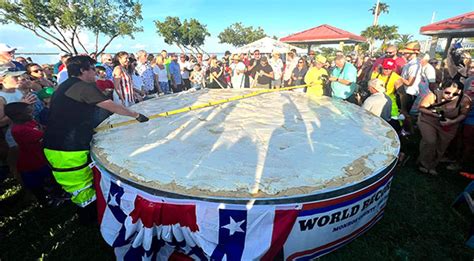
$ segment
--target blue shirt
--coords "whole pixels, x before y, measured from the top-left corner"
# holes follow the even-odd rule
[[[180,67],[178,63],[174,61],[172,61],[169,66],[169,70],[171,77],[173,77],[174,80],[177,85],[181,84],[182,82]]]
[[[336,81],[331,82],[332,93],[332,97],[343,99],[346,99],[354,93],[357,76],[357,70],[351,63],[345,62],[343,68],[341,75],[341,69],[336,66],[332,72],[332,76],[337,78],[346,80],[352,82],[348,86]]]

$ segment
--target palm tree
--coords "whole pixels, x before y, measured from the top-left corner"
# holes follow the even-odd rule
[[[413,36],[410,34],[400,34],[396,42],[396,45],[398,49],[402,49],[404,47],[410,42],[412,41]]]
[[[367,38],[367,41],[369,45],[369,51],[371,54],[373,50],[374,40],[379,38],[380,32],[379,27],[375,25],[376,26],[371,26],[367,27],[364,31],[361,32],[361,36]]]
[[[398,26],[392,26],[384,25],[379,27],[379,31],[377,40],[382,40],[382,46],[380,47],[384,48],[387,42],[393,40],[397,39],[399,37],[398,30]]]
[[[374,15],[374,20],[373,24],[375,27],[378,23],[378,19],[381,13],[385,13],[388,14],[389,12],[389,5],[385,3],[381,2],[377,2],[369,11]],[[378,4],[378,8],[377,9],[377,4]],[[377,10],[377,13],[376,11]]]

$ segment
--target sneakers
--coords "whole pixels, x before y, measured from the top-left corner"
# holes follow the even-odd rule
[[[462,167],[461,166],[459,163],[452,163],[447,166],[446,167],[447,170],[453,171],[457,171],[461,170]]]
[[[433,176],[437,176],[438,174],[438,172],[434,169],[428,169],[421,165],[418,168],[419,171],[424,174],[429,174]]]

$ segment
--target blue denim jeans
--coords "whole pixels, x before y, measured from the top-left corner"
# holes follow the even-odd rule
[[[202,88],[202,84],[196,83],[191,83],[191,87],[197,90],[200,90]]]
[[[170,91],[170,87],[168,82],[159,82],[160,87],[164,94],[168,94],[172,93]]]

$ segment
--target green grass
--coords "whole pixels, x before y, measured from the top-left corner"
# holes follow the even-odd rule
[[[412,155],[412,159],[402,168],[397,170],[392,183],[389,201],[383,219],[365,234],[338,250],[321,258],[323,260],[474,260],[474,250],[467,248],[465,242],[472,216],[464,205],[455,211],[450,205],[456,196],[470,181],[462,177],[447,171],[441,171],[439,176],[434,177],[417,173],[413,158],[417,155]],[[36,259],[53,260],[114,260],[113,251],[102,239],[97,226],[81,226],[78,222],[74,206],[69,203],[57,208],[42,208],[28,200],[28,195],[22,190],[11,190],[15,185],[10,179],[0,184],[0,194],[11,193],[0,201],[0,260],[32,260]],[[415,150],[415,145],[411,144],[411,150]]]

